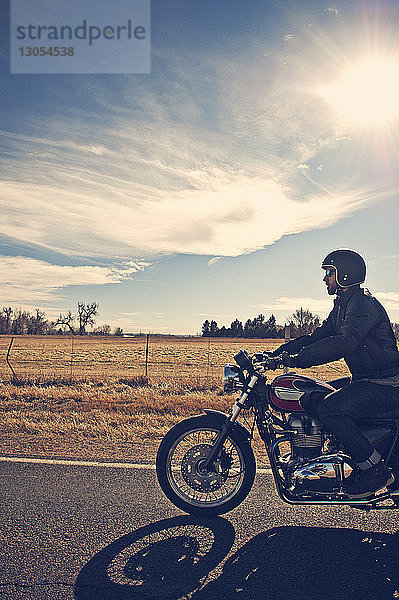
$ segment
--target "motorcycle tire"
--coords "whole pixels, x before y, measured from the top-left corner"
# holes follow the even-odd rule
[[[221,450],[209,469],[201,469],[201,465],[208,455],[214,441],[223,424],[220,420],[211,415],[199,415],[185,420],[174,426],[163,439],[158,450],[156,462],[156,470],[160,487],[171,502],[183,511],[196,516],[210,517],[226,513],[236,507],[246,498],[254,482],[256,468],[254,455],[250,444],[244,433],[234,426],[229,432]]]

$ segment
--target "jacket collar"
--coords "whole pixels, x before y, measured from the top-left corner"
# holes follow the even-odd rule
[[[342,292],[341,294],[337,295],[336,299],[334,301],[334,305],[338,305],[341,307],[343,307],[347,305],[351,298],[357,295],[363,295],[365,290],[358,285],[349,288],[346,292]]]

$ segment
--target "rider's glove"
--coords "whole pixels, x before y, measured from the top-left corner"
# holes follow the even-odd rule
[[[290,355],[286,352],[282,352],[280,356],[270,359],[268,365],[270,370],[274,370],[282,366],[292,367],[297,366],[296,355]]]
[[[270,370],[274,370],[280,368],[282,364],[281,357],[273,357],[271,358],[270,358],[267,364],[267,368]]]
[[[283,366],[291,367],[296,366],[295,358],[297,358],[293,355],[291,355],[287,352],[283,351],[280,356]]]

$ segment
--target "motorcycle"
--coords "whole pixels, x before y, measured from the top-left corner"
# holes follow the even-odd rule
[[[236,365],[225,365],[225,391],[241,390],[229,414],[210,409],[204,409],[204,414],[193,416],[178,423],[164,437],[157,452],[156,471],[159,484],[165,495],[175,506],[190,514],[206,517],[227,513],[239,505],[248,495],[255,479],[256,465],[251,443],[255,424],[266,449],[277,493],[284,502],[293,505],[343,505],[366,510],[399,508],[399,488],[378,490],[361,499],[351,499],[345,492],[345,487],[353,478],[358,467],[337,441],[320,423],[315,408],[318,401],[336,389],[331,384],[294,372],[278,375],[268,382],[266,371],[276,367],[276,360],[265,353],[260,361],[257,355],[253,357],[241,349],[234,357]],[[387,465],[394,471],[399,471],[399,407],[392,413],[379,414],[376,418],[359,421],[361,431],[384,458]],[[242,412],[253,416],[252,426],[249,430],[237,419]]]

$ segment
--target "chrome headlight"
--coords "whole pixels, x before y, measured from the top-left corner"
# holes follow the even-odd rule
[[[237,372],[237,366],[230,364],[225,364],[223,370],[223,386],[224,392],[231,392],[243,386],[242,385]]]

